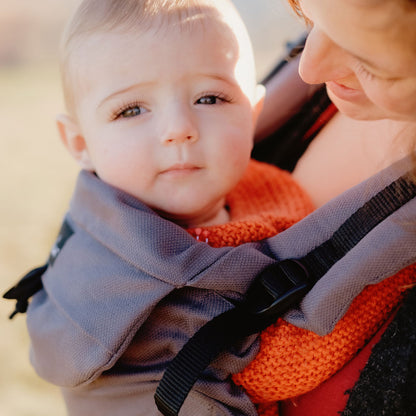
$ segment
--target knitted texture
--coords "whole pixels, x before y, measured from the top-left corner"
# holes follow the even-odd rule
[[[393,415],[410,416],[416,415],[416,285],[410,292],[391,323],[384,333],[381,339],[374,347],[371,356],[358,381],[350,393],[348,403],[342,414],[344,416],[389,416]]]
[[[225,224],[218,225],[201,228],[188,229],[189,233],[201,241],[205,241],[213,247],[234,246],[249,242],[258,241],[272,236],[286,229],[313,211],[312,203],[307,195],[293,179],[289,173],[270,165],[252,160],[249,165],[243,177],[234,189],[227,196],[226,203],[229,210],[231,221]]]
[[[401,300],[405,291],[416,282],[416,265],[413,265],[376,285],[367,286],[353,302],[346,314],[338,323],[332,332],[325,336],[321,337],[311,332],[291,325],[281,319],[276,323],[262,332],[260,350],[255,360],[240,373],[233,376],[234,382],[244,388],[255,403],[264,403],[259,409],[259,415],[268,416],[272,414],[277,415],[277,409],[273,404],[270,409],[266,404],[303,394],[315,388],[334,374],[353,358],[356,354],[386,321]]]

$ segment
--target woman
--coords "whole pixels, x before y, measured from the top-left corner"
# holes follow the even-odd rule
[[[400,165],[406,155],[414,154],[416,139],[416,3],[412,0],[397,1],[385,0],[290,0],[291,5],[306,21],[311,28],[299,64],[299,72],[302,79],[309,84],[325,83],[327,94],[338,110],[319,132],[294,168],[294,175],[310,194],[318,208],[333,198],[396,162]],[[262,348],[257,358],[243,373],[236,376],[234,381],[245,387],[255,402],[260,403],[259,412],[263,414],[278,414],[277,405],[269,403],[280,401],[280,415],[334,415],[344,411],[344,415],[415,414],[416,368],[416,351],[410,351],[416,333],[404,329],[415,327],[414,289],[391,326],[387,326],[401,301],[401,296],[389,300],[381,292],[400,291],[413,285],[416,280],[416,268],[411,266],[397,275],[363,291],[355,300],[348,311],[328,335],[319,338],[310,332],[292,327],[282,321],[262,333]],[[263,137],[273,122],[270,116],[270,106],[273,101],[273,90],[268,97],[269,110],[265,110],[258,134]],[[380,314],[362,335],[357,333],[373,319],[368,313],[379,309]],[[414,233],[415,210],[405,226]],[[405,247],[406,243],[398,239],[397,248]],[[370,356],[371,348],[375,345],[374,354]],[[408,259],[414,262],[414,255]]]
[[[311,29],[300,61],[299,72],[304,82],[311,84],[325,83],[328,95],[339,111],[297,165],[294,173],[297,178],[310,192],[318,206],[387,166],[411,151],[410,147],[416,140],[414,132],[416,117],[416,71],[414,63],[416,56],[414,48],[416,36],[414,28],[416,4],[411,0],[401,2],[375,1],[354,1],[342,0],[334,2],[328,1],[322,2],[289,0],[295,10],[303,16]],[[268,102],[258,129],[258,136],[266,136],[273,127],[273,113],[274,103],[273,90],[268,89]],[[354,158],[358,170],[352,169],[351,162]],[[322,184],[329,171],[331,179]],[[330,152],[331,158],[322,159]],[[363,124],[362,120],[372,122]],[[378,149],[373,151],[375,143]]]

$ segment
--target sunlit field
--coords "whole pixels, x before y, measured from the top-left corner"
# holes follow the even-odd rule
[[[5,36],[6,6],[0,5],[0,206],[0,292],[2,293],[29,269],[44,263],[59,228],[61,219],[67,208],[78,169],[59,140],[55,124],[55,115],[63,111],[56,52],[61,24],[54,22],[48,35],[51,45],[47,52],[43,51],[41,57],[30,47],[30,53],[20,59],[19,48],[23,48],[17,32]],[[64,416],[65,412],[59,391],[37,377],[29,362],[29,341],[25,325],[25,315],[17,315],[11,322],[6,318],[14,308],[13,302],[0,300],[0,416]],[[277,7],[270,8],[280,0],[235,0],[247,20],[253,39],[260,76],[264,75],[283,50],[285,41],[295,38],[300,26],[292,24],[293,18],[282,17]],[[19,28],[19,32],[27,30],[26,37],[34,41],[41,28],[55,17],[55,10],[62,5],[62,0],[43,0],[36,2],[25,0],[17,0],[11,3],[15,9],[12,17],[17,23],[9,26]],[[18,6],[25,10],[24,19],[19,21]],[[267,30],[262,23],[266,18],[271,30]],[[262,15],[258,15],[251,9],[254,5]],[[75,5],[77,0],[64,0]],[[49,6],[42,9],[43,2]],[[14,57],[9,63],[8,56]],[[29,19],[38,19],[38,23]],[[5,50],[9,55],[2,54]]]
[[[77,169],[59,141],[55,132],[54,117],[60,102],[60,93],[58,87],[58,76],[54,67],[50,66],[0,70],[0,111],[1,141],[0,164],[1,168],[0,185],[1,202],[0,207],[0,279],[2,292],[16,281],[19,276],[33,266],[42,264],[45,260],[50,246],[54,239],[60,219],[66,208]],[[24,316],[16,316],[13,321],[8,321],[7,316],[14,306],[11,302],[1,301],[0,306],[0,335],[2,339],[0,343],[0,415],[7,416],[64,415],[63,406],[58,392],[41,381],[34,373],[28,362],[28,338],[26,332]]]

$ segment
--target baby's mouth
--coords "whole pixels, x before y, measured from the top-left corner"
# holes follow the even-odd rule
[[[160,174],[168,176],[182,176],[194,173],[202,169],[198,166],[190,163],[176,163],[165,169],[160,172]]]

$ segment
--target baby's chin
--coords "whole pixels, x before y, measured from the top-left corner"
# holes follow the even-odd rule
[[[192,228],[207,227],[226,223],[230,221],[230,215],[227,209],[224,204],[221,208],[213,210],[203,211],[196,213],[176,213],[166,212],[155,210],[162,217],[184,228]]]

